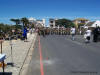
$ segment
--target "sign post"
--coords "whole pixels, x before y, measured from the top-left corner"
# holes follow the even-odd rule
[[[3,40],[0,40],[1,48],[1,55],[2,53],[2,44]]]
[[[12,41],[10,37],[10,41],[11,51],[11,62],[13,63],[10,63],[12,67],[14,66],[13,59],[13,55],[12,46],[12,44],[13,46]]]

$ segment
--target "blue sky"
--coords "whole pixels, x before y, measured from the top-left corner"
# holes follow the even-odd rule
[[[82,17],[92,19],[90,20],[100,19],[100,0],[0,0],[0,24],[1,22],[10,24],[13,23],[8,20],[11,18],[20,18],[25,17],[30,18],[28,17],[33,17],[37,19],[47,18],[45,19],[52,18],[66,18],[73,19],[78,17]]]

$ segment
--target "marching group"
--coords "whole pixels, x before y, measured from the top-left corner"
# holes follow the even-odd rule
[[[43,36],[44,38],[46,35],[50,35],[48,34],[52,35],[56,34],[57,35],[71,35],[73,41],[74,39],[75,41],[76,29],[74,26],[66,30],[64,29],[52,29],[46,28],[38,29],[38,34]],[[83,34],[84,38],[86,43],[89,43],[93,35],[93,42],[98,42],[100,39],[100,27],[97,27],[93,29],[89,28],[86,28]],[[80,35],[82,32],[83,31],[79,31]]]

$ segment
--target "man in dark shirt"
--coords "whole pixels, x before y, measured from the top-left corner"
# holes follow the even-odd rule
[[[98,42],[98,38],[100,34],[100,28],[98,27],[96,27],[93,31],[93,42]]]

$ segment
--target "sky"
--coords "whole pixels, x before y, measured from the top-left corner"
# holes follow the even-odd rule
[[[100,19],[100,0],[0,0],[0,23],[11,24],[13,23],[9,20],[12,18],[19,18],[26,17],[28,18],[33,17],[37,19],[41,19],[43,18],[47,19],[52,18],[63,18],[74,19],[80,17],[87,18],[91,20],[95,20]]]

